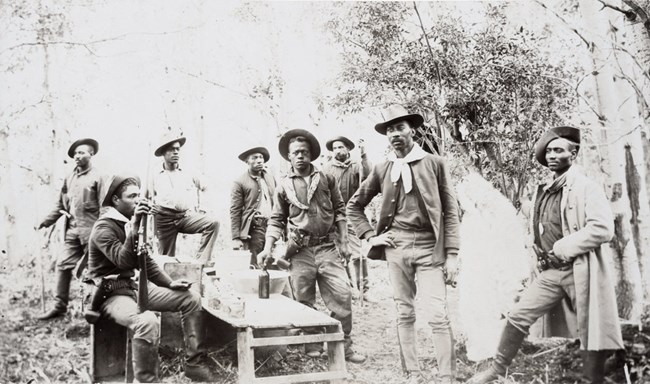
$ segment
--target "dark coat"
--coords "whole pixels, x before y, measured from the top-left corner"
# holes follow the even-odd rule
[[[138,264],[136,248],[137,234],[125,231],[126,219],[115,209],[111,207],[99,218],[93,227],[89,242],[89,254],[87,279],[91,280],[97,285],[103,277],[111,275],[118,275],[125,278],[136,276],[134,270],[138,268]],[[161,287],[168,287],[172,280],[157,264],[151,257],[147,257],[148,280]]]
[[[458,250],[460,246],[459,229],[459,213],[458,204],[453,187],[452,181],[443,158],[437,155],[427,154],[424,158],[411,162],[410,166],[413,177],[414,188],[419,190],[428,217],[435,236],[439,244],[444,241],[444,249]],[[377,194],[382,193],[382,200],[376,233],[381,234],[388,231],[391,226],[397,203],[397,194],[401,188],[401,179],[394,184],[390,179],[390,171],[393,165],[392,161],[386,161],[374,166],[370,174],[350,200],[347,206],[347,218],[360,238],[369,231],[375,233],[364,213],[364,208]],[[367,257],[384,260],[383,247],[373,247]]]
[[[246,239],[250,231],[251,222],[255,211],[259,208],[261,191],[257,178],[255,178],[247,171],[234,182],[231,192],[231,201],[230,210],[232,239]],[[276,185],[275,180],[269,172],[263,172],[262,175],[268,186],[269,192],[269,198],[272,205]]]

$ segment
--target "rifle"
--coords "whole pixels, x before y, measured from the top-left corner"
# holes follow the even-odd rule
[[[147,310],[148,302],[148,281],[147,260],[149,257],[149,252],[150,246],[148,243],[148,219],[149,215],[145,215],[140,218],[138,233],[138,250],[137,254],[139,271],[138,300],[138,311],[141,313]],[[150,167],[151,163],[150,159],[151,145],[148,152],[149,156],[147,163],[146,179],[143,188],[142,196],[147,202],[151,201],[153,193],[153,181],[151,177]]]

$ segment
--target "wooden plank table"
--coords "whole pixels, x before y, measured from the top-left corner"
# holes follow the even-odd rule
[[[238,366],[238,382],[242,384],[257,383],[273,384],[296,383],[312,381],[328,381],[332,383],[341,384],[347,375],[345,363],[344,348],[344,336],[340,322],[322,313],[279,294],[274,294],[268,299],[261,299],[251,296],[245,297],[245,315],[241,318],[236,318],[222,311],[209,308],[207,299],[203,299],[203,307],[205,311],[229,324],[237,330]],[[329,371],[257,378],[255,374],[254,363],[254,348],[269,346],[300,344],[314,342],[326,342],[327,346],[329,365]],[[291,329],[306,327],[325,327],[325,333],[319,334],[260,337],[255,335],[253,330]]]

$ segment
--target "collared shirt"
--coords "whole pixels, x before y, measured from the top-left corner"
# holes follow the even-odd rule
[[[272,214],[268,224],[267,237],[280,238],[286,225],[291,229],[298,229],[313,236],[324,236],[335,230],[336,222],[346,220],[344,203],[334,177],[318,170],[312,165],[310,176],[310,184],[308,185],[304,178],[295,173],[293,169],[278,184],[275,196],[275,201]],[[300,208],[292,199],[297,199],[297,203],[307,209]]]
[[[257,210],[262,217],[269,218],[272,213],[272,203],[271,201],[272,197],[270,193],[269,188],[266,181],[263,177],[255,177],[260,187],[261,193],[259,204]]]
[[[86,170],[80,171],[78,167],[74,169],[73,173],[65,180],[55,207],[43,221],[44,226],[50,226],[62,215],[61,210],[67,212],[72,216],[69,220],[68,225],[69,231],[78,235],[82,242],[86,243],[93,225],[99,216],[101,203],[100,200],[103,196],[103,185],[102,174],[95,168],[89,166]]]
[[[561,186],[558,188],[540,188],[535,206],[534,219],[534,226],[535,242],[543,251],[548,252],[552,250],[555,242],[563,237],[561,217],[561,209],[562,189]]]
[[[419,192],[415,187],[408,193],[405,192],[404,185],[400,182],[400,188],[396,198],[397,202],[396,202],[393,222],[391,227],[401,229],[419,231],[426,231],[433,232],[426,212],[419,208],[424,205],[417,200],[420,199]]]
[[[185,211],[191,209],[197,209],[199,204],[199,192],[205,189],[198,178],[193,176],[179,168],[175,170],[168,170],[163,168],[159,173],[154,176],[155,203],[161,206],[180,211]]]

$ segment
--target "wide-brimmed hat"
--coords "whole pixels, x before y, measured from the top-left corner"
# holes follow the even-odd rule
[[[302,136],[306,138],[310,145],[311,155],[311,162],[319,158],[321,150],[320,145],[318,141],[314,135],[308,131],[303,129],[294,129],[288,131],[284,133],[279,142],[278,148],[281,155],[285,160],[290,161],[288,155],[288,149],[289,143],[291,139],[298,136]]]
[[[71,144],[68,151],[68,155],[70,158],[74,158],[74,154],[76,149],[79,145],[89,145],[93,147],[95,155],[98,151],[98,142],[95,140],[91,138],[84,138],[82,139],[77,140]]]
[[[350,150],[354,149],[355,148],[355,144],[349,139],[343,136],[338,136],[331,139],[326,142],[326,148],[330,151],[334,150],[333,149],[333,143],[337,141],[343,142],[346,147]]]
[[[126,173],[116,174],[109,178],[109,186],[105,196],[102,202],[102,206],[107,206],[111,205],[111,199],[113,195],[119,186],[127,179],[132,178],[137,181],[138,187],[140,187],[140,179],[136,174]]]
[[[535,157],[538,162],[544,166],[547,166],[546,155],[546,148],[550,142],[558,138],[563,138],[580,145],[580,131],[578,128],[567,126],[558,126],[550,129],[544,133],[535,145]]]
[[[245,162],[250,155],[255,154],[257,153],[262,154],[265,163],[269,161],[270,157],[269,151],[264,147],[259,146],[261,147],[255,147],[247,150],[241,153],[238,157],[241,160]]]
[[[382,112],[382,117],[384,120],[384,122],[375,125],[375,130],[382,135],[386,135],[387,127],[400,121],[405,120],[409,122],[412,128],[417,128],[421,126],[424,122],[424,118],[419,114],[412,114],[407,111],[403,106],[399,105],[391,105]]]
[[[168,146],[178,141],[181,147],[185,144],[186,138],[179,134],[170,132],[166,132],[162,137],[159,142],[161,143],[154,153],[156,157],[162,156]]]

